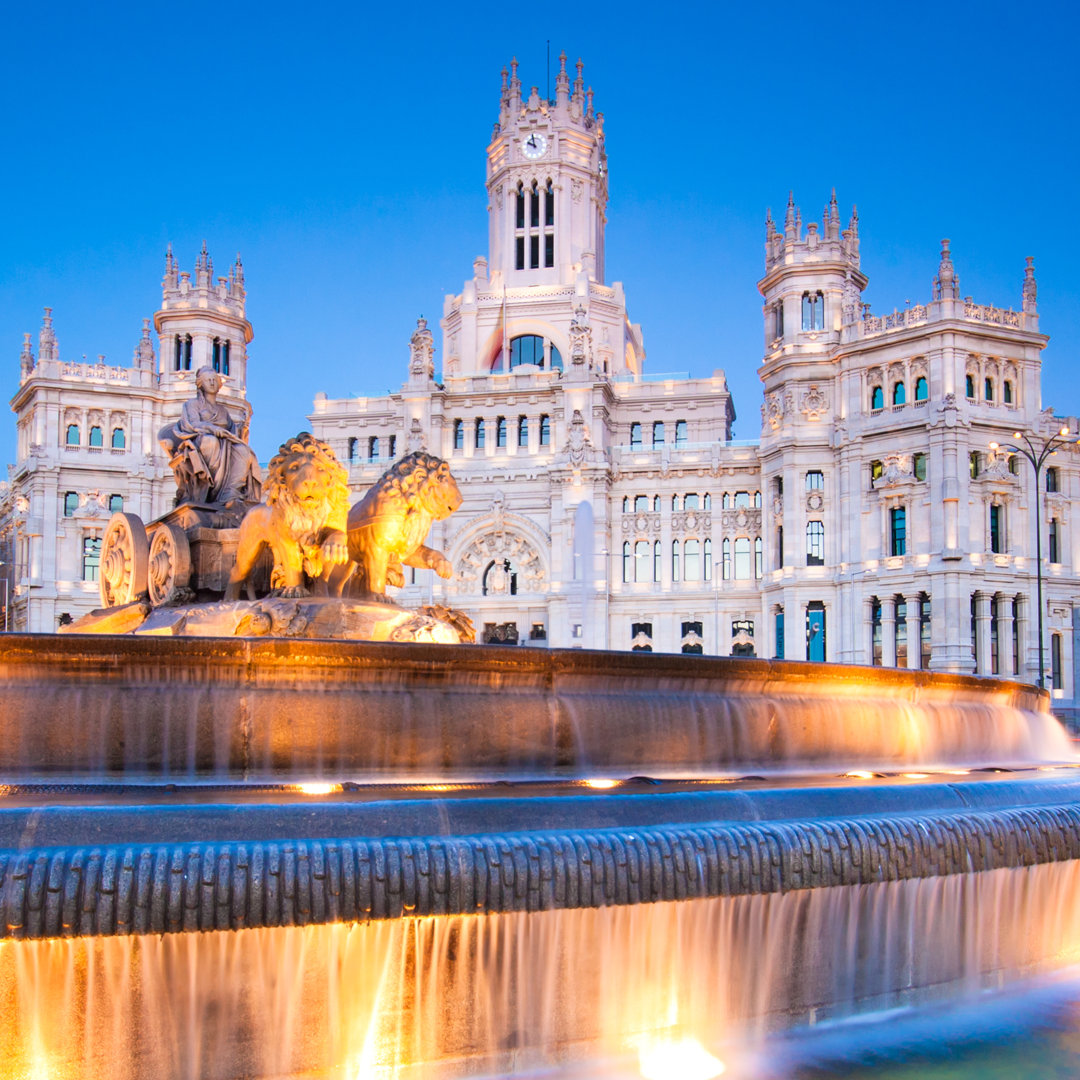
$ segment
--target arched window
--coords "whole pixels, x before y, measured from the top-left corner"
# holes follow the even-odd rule
[[[125,449],[126,445],[126,438],[124,430],[118,427],[112,430],[111,439],[111,449]]]
[[[555,199],[552,180],[548,178],[545,190],[544,237],[544,266],[551,269],[554,265],[554,235],[555,213]]]
[[[537,335],[523,335],[510,340],[510,368],[512,369],[524,364],[528,364],[542,367],[544,362],[544,339]]]
[[[190,334],[183,337],[183,346],[182,355],[183,359],[182,366],[184,370],[191,370],[192,360],[192,339]]]
[[[392,461],[396,458],[396,435],[390,435],[388,439],[388,459]]]
[[[674,584],[680,582],[680,564],[679,541],[676,540],[672,542],[672,580]]]
[[[230,373],[230,341],[224,340],[222,347],[222,359],[221,374],[228,376]]]
[[[181,336],[177,335],[174,340],[174,370],[179,371],[182,366],[182,356],[183,346]]]
[[[711,510],[711,493],[705,493],[703,499],[703,510]]]
[[[215,337],[212,342],[212,367],[215,372],[221,372],[221,342],[219,338]]]
[[[527,448],[528,444],[528,420],[526,416],[519,416],[517,432],[517,444],[519,448]]]
[[[540,419],[539,446],[549,446],[551,441],[550,419],[548,415],[541,415]]]
[[[496,419],[496,447],[501,448],[505,448],[507,444],[507,431],[506,418],[499,415]]]
[[[679,498],[678,494],[673,494],[671,502],[671,509],[673,513],[678,511],[679,507]]]
[[[967,399],[975,400],[975,380],[973,374],[967,374],[965,380],[965,391]]]
[[[707,583],[712,580],[713,575],[712,546],[711,539],[706,538],[703,543],[703,563],[704,579]]]
[[[464,422],[460,419],[455,419],[453,423],[453,446],[454,450],[464,450]]]
[[[1003,386],[1003,402],[1008,405],[1013,404],[1013,386],[1011,380],[1005,380]]]
[[[75,516],[78,510],[79,502],[79,498],[77,492],[66,492],[64,498],[64,507],[63,512],[65,517],[71,517]]]
[[[806,562],[807,566],[817,566],[824,565],[824,525],[822,521],[812,520],[807,523],[807,555]]]
[[[629,497],[624,495],[622,506],[623,513],[628,513],[630,508]]]
[[[642,446],[642,426],[640,422],[632,422],[630,429],[630,443],[631,449],[640,449]]]
[[[915,399],[916,403],[928,400],[928,379],[921,375],[917,377],[915,384]]]
[[[750,540],[746,537],[739,537],[735,539],[734,552],[734,575],[736,580],[749,580],[751,574],[750,551]]]
[[[664,424],[661,420],[653,423],[652,442],[654,447],[664,446],[665,434]]]
[[[884,404],[883,389],[880,385],[875,385],[871,391],[871,401],[870,406],[872,411],[882,409]]]
[[[755,508],[761,508],[762,504],[762,497],[760,491],[755,491],[753,497],[753,504]]]
[[[368,438],[368,458],[369,462],[374,462],[379,460],[379,438],[374,436]]]
[[[66,445],[72,446],[76,446],[80,445],[80,430],[78,424],[69,424],[66,431]]]
[[[802,327],[804,331],[824,329],[824,298],[821,290],[813,293],[804,292],[802,299]]]
[[[89,436],[89,446],[97,448],[103,447],[103,432],[100,426],[95,425],[91,428]]]
[[[653,511],[659,513],[661,510],[661,499],[659,495],[655,495],[653,499]]]
[[[723,492],[721,501],[722,509],[729,509],[731,506],[731,498],[729,493]]]
[[[994,401],[994,383],[991,377],[986,377],[984,380],[984,399],[989,402]]]
[[[550,369],[562,371],[564,366],[560,351],[553,343],[550,346]]]
[[[634,578],[637,583],[652,581],[652,569],[651,544],[645,540],[638,540],[634,546]]]
[[[904,381],[899,381],[893,385],[892,400],[892,405],[902,405],[906,403],[906,393]]]
[[[102,538],[98,537],[84,537],[82,568],[84,581],[99,581],[99,573]]]
[[[109,500],[109,510],[114,513],[123,511],[124,501],[123,496],[119,494],[111,494]]]
[[[483,418],[477,418],[474,427],[474,449],[484,449],[486,436],[486,426]]]
[[[701,548],[700,541],[696,539],[687,539],[683,544],[684,560],[684,580],[688,582],[696,582],[701,580]]]
[[[625,584],[631,582],[631,550],[630,543],[627,541],[623,543],[622,562],[622,579]]]

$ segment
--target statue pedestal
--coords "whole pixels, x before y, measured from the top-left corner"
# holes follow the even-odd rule
[[[287,598],[269,596],[260,600],[185,604],[152,608],[146,601],[95,611],[61,630],[66,633],[130,633],[138,635],[215,637],[272,637],[458,644],[474,641],[472,622],[462,612],[436,605],[407,610],[391,603],[320,597]]]

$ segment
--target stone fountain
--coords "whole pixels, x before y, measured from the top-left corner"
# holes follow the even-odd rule
[[[149,528],[148,549],[169,529],[171,560],[140,560],[139,523],[126,522],[108,574],[109,604],[70,635],[0,638],[0,911],[1,1059],[11,1075],[34,1077],[453,1077],[563,1070],[654,1076],[657,1058],[688,1077],[714,1075],[736,1049],[829,1019],[980,991],[1080,960],[1080,789],[1070,745],[1035,688],[976,678],[754,660],[461,646],[469,625],[458,612],[427,611],[410,631],[381,593],[406,564],[445,568],[422,539],[453,498],[413,502],[393,470],[351,510],[323,497],[331,469],[293,452],[285,446],[304,529],[264,502],[184,504]],[[138,590],[141,570],[169,590],[158,604]],[[677,1065],[689,1045],[701,1069]]]

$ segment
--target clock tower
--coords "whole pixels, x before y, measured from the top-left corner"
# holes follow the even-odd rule
[[[487,152],[487,187],[489,198],[489,248],[492,279],[509,287],[573,282],[580,273],[590,281],[604,282],[604,234],[607,182],[602,114],[594,113],[591,89],[585,90],[580,59],[576,66],[576,78],[571,86],[564,52],[561,56],[554,101],[541,98],[536,87],[523,99],[515,59],[509,73],[503,69],[499,119]]]

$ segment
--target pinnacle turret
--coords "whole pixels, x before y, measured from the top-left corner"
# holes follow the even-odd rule
[[[1034,267],[1034,257],[1028,256],[1025,260],[1024,280],[1022,290],[1022,309],[1024,313],[1031,314],[1037,313],[1037,285]]]
[[[20,357],[20,370],[23,377],[29,376],[33,370],[35,362],[31,340],[32,335],[28,332],[25,333]]]
[[[52,307],[45,307],[41,330],[39,332],[38,355],[39,360],[59,360],[59,355],[58,343],[52,325]]]
[[[942,239],[941,244],[941,252],[938,273],[934,280],[932,294],[934,300],[947,299],[958,299],[960,295],[958,274],[956,275],[951,256],[949,239]]]

